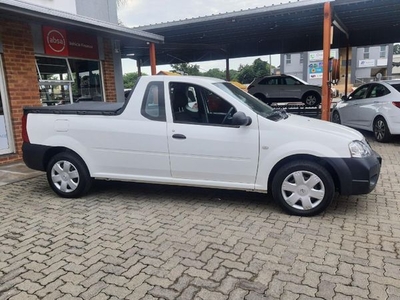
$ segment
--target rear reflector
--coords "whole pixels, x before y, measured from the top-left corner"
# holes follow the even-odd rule
[[[27,114],[24,114],[22,118],[22,136],[23,142],[30,143],[27,131]]]
[[[392,102],[393,104],[394,105],[398,108],[400,108],[400,102]]]

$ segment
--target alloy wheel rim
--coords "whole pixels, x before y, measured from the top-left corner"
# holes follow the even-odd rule
[[[310,106],[315,105],[316,101],[316,97],[311,95],[307,97],[306,100],[306,104]]]
[[[386,130],[384,122],[382,120],[378,120],[375,125],[375,135],[378,140],[382,140],[384,138],[385,134],[385,130]]]
[[[60,160],[54,164],[51,170],[51,179],[55,187],[59,190],[65,193],[70,193],[76,190],[79,184],[80,178],[79,173],[77,169],[71,162],[64,160]]]
[[[321,203],[325,196],[325,187],[321,178],[312,172],[303,170],[294,172],[288,175],[283,182],[281,189],[281,193],[285,202],[290,206],[298,210],[310,210],[316,207]]]

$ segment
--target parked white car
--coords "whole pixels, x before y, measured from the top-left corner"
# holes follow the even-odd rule
[[[337,192],[343,195],[352,195],[368,193],[374,189],[379,178],[381,159],[370,147],[363,136],[356,130],[328,122],[289,114],[281,110],[275,110],[247,93],[227,82],[212,78],[181,76],[157,76],[142,76],[125,103],[78,103],[61,106],[25,108],[23,120],[23,157],[26,165],[33,169],[46,171],[49,184],[53,191],[62,197],[74,198],[84,195],[89,189],[93,178],[102,179],[195,186],[200,187],[234,189],[264,193],[271,192],[275,200],[289,213],[304,216],[316,215],[327,208]]]
[[[377,141],[382,142],[386,142],[390,140],[391,135],[400,134],[400,80],[392,80],[390,81],[384,81],[367,83],[359,87],[347,97],[343,96],[341,101],[337,103],[336,107],[333,110],[331,120],[336,123],[373,132]]]

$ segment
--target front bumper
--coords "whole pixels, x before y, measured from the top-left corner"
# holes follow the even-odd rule
[[[330,164],[335,170],[338,176],[339,190],[340,194],[345,195],[351,195],[368,194],[374,189],[378,181],[382,162],[382,158],[374,150],[371,156],[363,158],[338,158],[330,159]]]

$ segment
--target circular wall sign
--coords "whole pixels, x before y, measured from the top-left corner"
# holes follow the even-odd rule
[[[66,46],[66,40],[62,33],[57,30],[53,30],[55,29],[51,30],[47,33],[47,42],[49,47],[55,52],[63,52]]]

